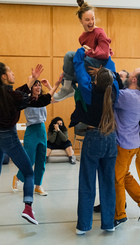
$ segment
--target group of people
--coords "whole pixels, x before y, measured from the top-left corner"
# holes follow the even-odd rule
[[[64,79],[62,89],[53,97],[57,100],[60,101],[68,97],[72,96],[75,88],[75,94],[76,108],[71,117],[70,128],[80,122],[87,124],[86,135],[83,144],[80,165],[79,181],[78,204],[78,217],[76,233],[79,235],[84,234],[92,228],[92,223],[94,207],[96,183],[96,170],[98,172],[100,199],[101,213],[101,228],[107,231],[113,231],[121,224],[127,221],[127,217],[125,207],[126,198],[125,193],[125,189],[140,208],[140,186],[128,170],[134,155],[139,153],[139,126],[140,116],[139,112],[140,92],[140,67],[129,74],[126,70],[122,70],[119,74],[116,71],[114,62],[111,59],[112,51],[109,45],[112,41],[105,34],[103,29],[95,26],[95,20],[94,9],[82,0],[78,1],[80,7],[77,13],[80,20],[84,28],[84,33],[80,36],[79,41],[82,47],[76,52],[69,52],[65,55],[63,68],[64,72]],[[140,166],[139,161],[137,161],[137,168],[138,174]],[[78,84],[78,89],[75,83],[76,81]]]
[[[17,135],[16,124],[18,122],[20,115],[20,111],[25,108],[30,107],[43,107],[51,103],[51,98],[59,85],[61,81],[61,77],[55,84],[54,87],[50,90],[48,94],[41,95],[38,99],[31,96],[31,88],[42,72],[43,68],[41,64],[38,64],[35,69],[32,69],[32,75],[28,78],[28,82],[14,91],[13,90],[13,84],[15,83],[15,79],[14,74],[8,66],[1,62],[0,63],[0,173],[4,156],[4,153],[8,155],[21,172],[24,177],[24,182],[23,191],[24,189],[23,197],[23,201],[25,204],[25,208],[21,216],[26,219],[35,225],[39,223],[35,219],[32,210],[33,197],[34,185],[34,177],[31,160],[26,151],[23,147]]]
[[[73,156],[72,144],[68,139],[68,131],[64,124],[63,119],[59,117],[55,117],[51,122],[49,126],[48,133],[48,138],[46,131],[45,122],[47,117],[47,113],[46,106],[37,108],[33,107],[27,107],[24,111],[25,116],[27,121],[26,126],[26,130],[24,136],[24,148],[29,156],[33,166],[34,164],[34,177],[35,193],[36,193],[42,196],[47,196],[48,193],[43,189],[42,184],[44,174],[45,170],[45,166],[52,149],[64,149],[69,157],[70,164],[75,164],[75,162],[72,156]],[[52,89],[51,84],[45,79],[40,80],[42,81],[36,80],[31,88],[31,96],[38,100],[43,93],[42,84],[46,87],[51,91]],[[18,192],[18,186],[20,182],[24,182],[24,178],[23,174],[20,169],[17,174],[13,178],[12,188],[14,192]],[[61,80],[64,74],[61,74],[59,79]]]
[[[92,228],[94,204],[96,193],[96,173],[98,173],[101,213],[101,229],[111,232],[121,224],[128,220],[125,208],[126,197],[125,189],[140,208],[140,186],[131,174],[129,169],[133,156],[139,153],[139,147],[140,95],[140,67],[129,74],[124,70],[120,71],[120,76],[116,71],[115,65],[111,58],[113,53],[110,47],[111,40],[106,35],[103,29],[95,26],[95,21],[94,8],[86,3],[82,0],[77,0],[79,7],[77,14],[80,21],[83,26],[84,31],[80,37],[79,41],[82,47],[75,52],[69,51],[64,58],[64,78],[62,74],[52,89],[47,81],[42,81],[50,90],[48,94],[41,94],[41,83],[37,80],[42,71],[42,65],[38,65],[32,73],[28,80],[28,83],[19,88],[15,91],[11,90],[15,79],[13,74],[9,67],[0,62],[0,166],[2,165],[3,153],[7,153],[19,169],[18,175],[14,176],[16,183],[20,180],[24,182],[24,196],[25,208],[21,216],[34,224],[39,223],[35,220],[31,207],[33,199],[34,182],[36,186],[35,191],[44,195],[48,194],[41,188],[42,178],[45,168],[44,164],[46,151],[46,135],[44,123],[46,119],[46,110],[45,106],[50,103],[53,96],[57,102],[74,95],[76,106],[74,111],[71,116],[69,128],[81,122],[87,125],[86,133],[83,144],[80,162],[78,200],[78,218],[76,230],[76,234],[80,235],[84,234]],[[49,157],[52,149],[61,144],[59,140],[63,139],[63,147],[67,152],[70,158],[72,165],[72,146],[68,139],[67,131],[62,118],[58,117],[50,123],[49,127],[48,140],[48,150],[47,157]],[[19,118],[21,109],[25,109],[25,113],[27,121],[27,129],[25,135],[23,148],[18,138],[15,126]],[[33,175],[32,165],[40,160],[40,167],[37,163]],[[54,95],[54,93],[62,81],[62,87],[60,91]],[[32,141],[36,142],[31,150]],[[137,161],[137,168],[139,172],[140,167]],[[124,75],[126,79],[122,82]],[[40,141],[37,140],[39,134]],[[38,110],[34,109],[36,106]]]

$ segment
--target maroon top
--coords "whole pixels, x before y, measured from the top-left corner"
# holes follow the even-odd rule
[[[113,53],[112,50],[109,45],[110,45],[111,41],[111,39],[109,39],[103,29],[96,27],[98,28],[93,28],[95,29],[91,32],[83,32],[81,36],[79,37],[79,41],[81,45],[81,46],[86,45],[92,48],[86,53],[87,55],[87,56],[98,59],[108,59],[110,54],[112,57]]]

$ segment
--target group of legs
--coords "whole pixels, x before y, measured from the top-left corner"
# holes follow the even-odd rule
[[[31,161],[31,166],[33,167],[34,164],[34,177],[35,193],[36,193],[42,196],[47,196],[47,192],[44,191],[41,185],[42,185],[43,176],[45,171],[46,158],[47,140],[45,125],[44,123],[41,123],[37,124],[33,124],[26,128],[24,139],[24,148],[29,157]],[[17,192],[18,190],[19,181],[24,182],[25,179],[24,178],[23,174],[20,169],[18,172],[13,178],[12,188],[14,192]]]
[[[131,174],[129,169],[132,161],[133,157],[136,157],[135,161],[136,165],[137,173],[140,180],[140,148],[139,148],[132,150],[128,150],[124,149],[119,146],[118,147],[118,153],[115,166],[115,188],[116,194],[115,215],[115,220],[114,224],[116,228],[117,227],[121,224],[128,220],[126,212],[127,202],[125,193],[125,189],[130,196],[138,205],[139,208],[140,206],[140,186],[135,179]],[[100,204],[96,206],[94,206],[94,211],[98,213],[99,212],[101,212],[101,206]]]
[[[49,162],[49,158],[51,154],[52,150],[60,150],[58,149],[62,150],[65,150],[66,153],[69,158],[69,162],[72,164],[76,164],[75,161],[74,162],[72,155],[73,157],[73,151],[71,142],[68,140],[67,141],[62,143],[60,147],[59,145],[49,142],[51,141],[47,141],[47,157],[46,162]]]
[[[26,219],[30,222],[37,225],[38,223],[33,216],[31,206],[33,202],[34,180],[34,175],[33,170],[31,165],[31,161],[28,155],[22,146],[20,142],[17,134],[16,127],[14,127],[13,130],[7,130],[7,132],[0,132],[0,137],[2,140],[1,148],[11,159],[14,163],[22,172],[24,176],[24,192],[23,201],[25,204],[25,208],[22,214],[22,217]],[[4,152],[0,151],[0,160],[3,159],[3,153]],[[11,141],[12,139],[12,143],[11,145]]]

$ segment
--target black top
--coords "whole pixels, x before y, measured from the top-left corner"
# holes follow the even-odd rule
[[[0,130],[6,130],[15,126],[15,125],[18,121],[20,116],[20,111],[28,107],[42,107],[47,105],[50,104],[51,100],[51,96],[49,93],[44,95],[40,95],[38,99],[39,100],[37,100],[29,95],[30,91],[26,83],[25,85],[22,86],[13,91],[13,86],[9,85],[5,85],[6,91],[12,96],[13,100],[13,105],[11,105],[10,114],[11,115],[4,115],[2,111],[0,111]]]
[[[104,92],[103,92],[97,88],[97,87],[93,82],[92,96],[91,105],[87,105],[86,103],[87,109],[87,111],[84,109],[80,100],[76,102],[76,108],[72,114],[71,117],[71,122],[69,126],[70,127],[74,126],[80,122],[84,123],[91,126],[98,127],[99,124],[101,119],[102,113],[103,104],[104,96]]]

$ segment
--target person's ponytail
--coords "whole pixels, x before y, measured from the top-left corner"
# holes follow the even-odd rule
[[[105,91],[103,104],[103,108],[101,120],[99,126],[100,132],[106,135],[107,135],[114,131],[115,129],[115,122],[113,110],[112,105],[112,100],[111,96],[112,90],[112,86],[110,85],[108,85]]]

